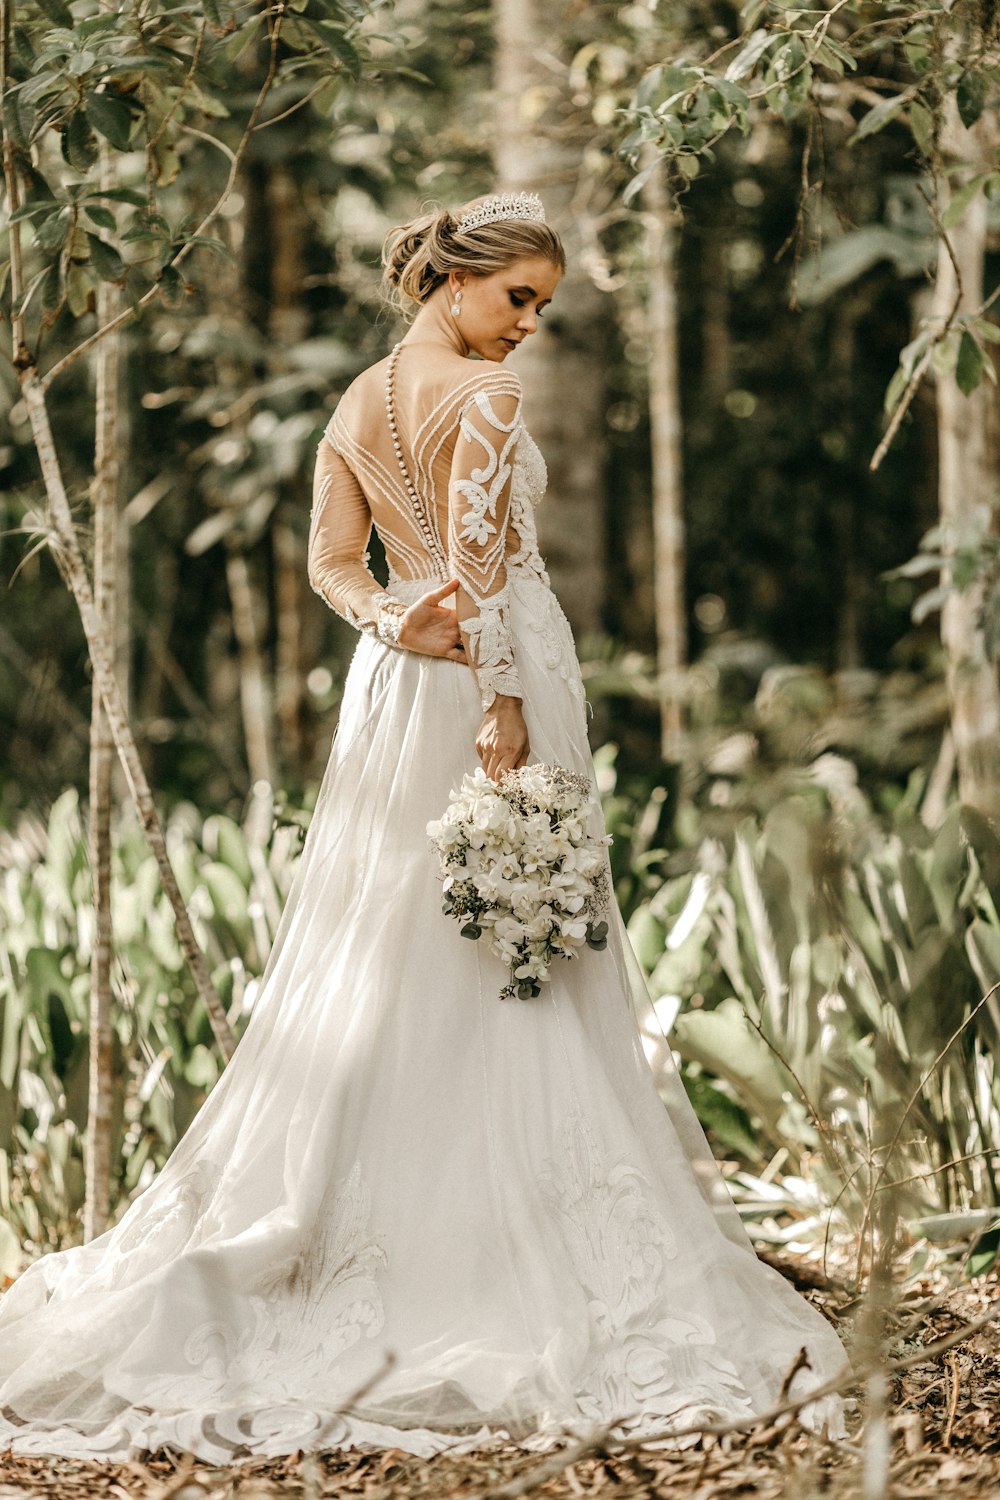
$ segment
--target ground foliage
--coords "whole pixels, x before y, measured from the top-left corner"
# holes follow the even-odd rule
[[[341,1496],[369,1500],[434,1500],[513,1500],[531,1494],[561,1500],[594,1494],[624,1500],[720,1500],[724,1496],[757,1496],[761,1500],[801,1500],[820,1495],[842,1500],[861,1494],[867,1447],[863,1390],[850,1391],[850,1438],[834,1442],[808,1434],[792,1417],[758,1425],[747,1432],[705,1436],[680,1449],[568,1443],[560,1453],[543,1455],[510,1445],[422,1460],[394,1449],[365,1454],[334,1450],[218,1468],[161,1449],[144,1463],[102,1464],[62,1459],[0,1457],[0,1500],[111,1500],[286,1500]],[[894,1362],[906,1363],[890,1380],[888,1420],[891,1448],[888,1492],[899,1499],[937,1495],[986,1496],[995,1493],[1000,1447],[995,1415],[1000,1403],[1000,1332],[993,1321],[922,1362],[919,1350],[957,1336],[995,1309],[1000,1288],[995,1275],[954,1289],[938,1275],[912,1284],[900,1297],[887,1320],[884,1345],[890,1372]],[[816,1291],[816,1271],[808,1264],[785,1263],[781,1267],[835,1321],[849,1326],[858,1307],[851,1293],[834,1283]]]

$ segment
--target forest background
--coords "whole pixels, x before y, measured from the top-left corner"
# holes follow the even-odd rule
[[[846,1245],[859,1280],[875,1265],[912,1279],[932,1260],[976,1276],[998,1253],[1000,957],[999,425],[995,400],[1000,208],[998,8],[990,4],[593,3],[313,0],[257,5],[5,1],[1,26],[7,255],[3,381],[0,677],[0,1274],[14,1275],[27,1257],[100,1231],[153,1176],[211,1088],[249,1016],[334,728],[355,634],[309,591],[305,563],[313,452],[340,391],[400,334],[378,288],[381,237],[427,201],[453,206],[493,187],[538,189],[567,243],[571,268],[533,346],[518,354],[529,424],[550,464],[541,546],[580,643],[620,900],[656,1006],[645,1035],[654,1068],[667,1037],[754,1235],[819,1256]]]

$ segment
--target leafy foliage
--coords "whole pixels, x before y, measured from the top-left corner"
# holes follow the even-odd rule
[[[85,830],[76,793],[69,790],[54,805],[45,825],[29,817],[0,843],[0,1205],[7,1228],[0,1243],[0,1273],[16,1270],[17,1241],[30,1253],[78,1238],[76,1218],[84,1197],[82,1138],[87,1124],[89,969],[93,922]],[[114,1063],[117,1083],[111,1157],[118,1167],[111,1202],[119,1208],[159,1169],[219,1076],[221,1066],[204,1006],[197,998],[177,942],[170,908],[159,886],[155,862],[133,817],[122,816],[115,831],[113,871],[115,927]],[[294,871],[301,829],[294,819],[279,823],[265,843],[223,815],[204,817],[182,803],[169,818],[168,839],[178,880],[213,970],[214,981],[238,1033],[247,1017]],[[255,824],[267,810],[254,808]]]
[[[1000,1088],[995,1041],[1000,1024],[1000,841],[983,818],[953,805],[935,832],[922,825],[911,797],[903,800],[886,826],[874,818],[847,761],[825,755],[811,783],[774,801],[765,813],[737,817],[727,832],[686,825],[687,842],[675,849],[639,846],[619,888],[632,893],[629,929],[658,1007],[685,1061],[685,1076],[695,1107],[722,1147],[757,1174],[779,1155],[784,1173],[817,1176],[822,1199],[853,1232],[870,1236],[878,1198],[893,1191],[894,1211],[909,1219],[917,1238],[927,1217],[996,1203]],[[629,830],[662,822],[662,797],[654,792],[649,814],[615,796],[608,812],[620,846]]]
[[[186,293],[180,265],[196,247],[224,252],[224,242],[210,230],[218,209],[184,210],[170,191],[188,154],[207,141],[231,161],[231,180],[248,135],[267,126],[278,112],[267,99],[279,73],[286,92],[281,113],[297,110],[322,89],[332,104],[343,76],[358,78],[363,64],[359,24],[374,8],[357,0],[299,0],[288,6],[253,6],[238,0],[216,0],[201,9],[154,3],[139,13],[118,8],[80,15],[60,0],[19,10],[3,101],[3,123],[14,148],[15,168],[26,186],[22,203],[12,206],[10,221],[29,230],[30,260],[14,315],[33,315],[35,331],[30,344],[64,312],[77,319],[92,311],[96,281],[120,282],[134,306],[157,291],[170,306]],[[107,188],[94,173],[100,137],[120,159],[122,187]],[[246,99],[230,97],[226,84],[234,67],[242,77]]]

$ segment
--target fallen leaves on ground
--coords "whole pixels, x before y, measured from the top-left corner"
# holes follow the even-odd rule
[[[579,1445],[567,1442],[566,1465],[552,1476],[552,1454],[540,1455],[512,1445],[421,1460],[396,1449],[364,1454],[349,1450],[302,1454],[220,1468],[163,1449],[143,1463],[105,1464],[46,1457],[0,1457],[0,1500],[283,1500],[319,1500],[323,1497],[368,1500],[514,1500],[536,1494],[539,1500],[575,1500],[586,1495],[618,1500],[721,1500],[753,1496],[757,1500],[844,1500],[863,1493],[864,1427],[856,1413],[848,1441],[834,1442],[811,1435],[793,1420],[744,1433],[704,1439],[681,1450],[594,1451],[572,1458]],[[919,1500],[931,1496],[996,1497],[1000,1492],[1000,1325],[992,1323],[934,1359],[914,1363],[895,1375],[890,1393],[890,1493],[894,1500]],[[1000,1279],[995,1273],[942,1294],[932,1281],[912,1286],[894,1311],[895,1333],[888,1340],[893,1358],[909,1357],[982,1317],[1000,1297]],[[813,1289],[809,1295],[837,1320],[850,1318],[851,1299],[833,1290]]]

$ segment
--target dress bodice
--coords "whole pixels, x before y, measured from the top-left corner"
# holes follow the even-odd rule
[[[457,577],[456,610],[485,708],[498,693],[522,696],[509,619],[510,590],[514,581],[549,583],[538,550],[533,511],[545,492],[545,462],[522,422],[520,381],[500,364],[465,359],[443,329],[431,325],[429,336],[414,338],[417,324],[400,346],[400,359],[392,387],[393,432],[386,411],[387,360],[370,367],[349,386],[327,428],[318,453],[309,549],[309,576],[314,589],[349,622],[393,645],[405,606],[436,583]],[[369,571],[367,550],[373,525],[384,547],[389,567],[389,588],[383,588]]]

